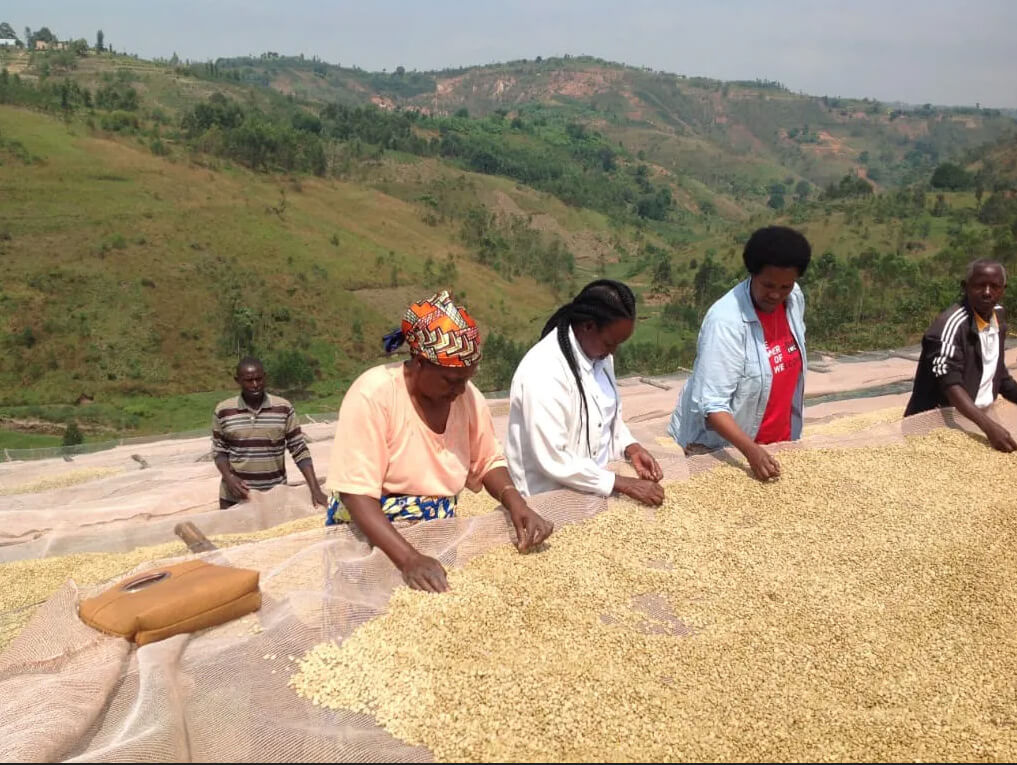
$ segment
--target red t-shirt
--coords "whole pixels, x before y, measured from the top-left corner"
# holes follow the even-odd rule
[[[786,441],[791,439],[791,409],[802,367],[801,354],[789,325],[785,305],[770,313],[756,312],[762,326],[773,378],[771,390],[762,421],[755,442],[765,444]]]

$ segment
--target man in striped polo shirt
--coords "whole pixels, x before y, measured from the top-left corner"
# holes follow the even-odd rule
[[[323,507],[327,506],[327,500],[315,474],[312,460],[293,407],[288,400],[267,393],[264,386],[265,376],[262,363],[256,358],[246,357],[237,364],[235,379],[241,388],[241,393],[218,404],[214,412],[212,439],[214,461],[222,476],[220,487],[220,508],[227,508],[248,498],[250,490],[264,491],[286,482],[285,451],[288,447],[294,461],[306,480],[313,504]]]

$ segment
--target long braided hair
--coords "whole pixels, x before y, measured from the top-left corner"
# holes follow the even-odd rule
[[[559,308],[546,323],[541,333],[541,339],[553,331],[557,332],[558,345],[572,373],[579,391],[588,452],[592,456],[589,428],[589,417],[588,406],[576,358],[569,340],[569,328],[591,320],[599,329],[615,321],[624,319],[635,320],[636,316],[635,296],[627,285],[614,280],[600,279],[587,284],[571,302]]]

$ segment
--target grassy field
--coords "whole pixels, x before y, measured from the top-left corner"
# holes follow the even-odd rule
[[[114,396],[101,408],[49,405],[0,407],[0,415],[14,420],[40,420],[61,424],[74,420],[88,429],[94,423],[96,429],[85,433],[85,443],[109,441],[123,436],[179,433],[210,428],[211,414],[218,402],[237,394],[237,390],[225,387],[221,390],[161,396]],[[347,385],[333,384],[331,392],[324,391],[302,398],[294,398],[293,403],[299,414],[333,414],[337,411]],[[59,446],[62,442],[62,436],[26,432],[0,427],[0,449],[29,449]]]
[[[7,449],[26,449],[47,448],[61,445],[62,437],[58,436],[27,433],[0,428],[0,450]]]
[[[251,311],[258,347],[299,347],[319,364],[310,392],[328,406],[360,370],[376,360],[381,335],[397,324],[404,304],[436,287],[423,279],[424,261],[455,259],[458,273],[454,285],[486,328],[524,340],[557,300],[546,287],[526,278],[506,280],[467,257],[454,222],[427,225],[419,203],[386,194],[368,185],[332,180],[264,176],[221,163],[215,168],[157,157],[133,141],[96,136],[85,128],[21,109],[0,106],[0,137],[20,143],[37,159],[29,165],[0,154],[0,198],[4,199],[0,248],[7,270],[0,291],[0,327],[6,352],[0,361],[3,412],[17,406],[71,403],[83,392],[126,412],[140,407],[134,426],[152,433],[191,427],[196,419],[173,404],[151,406],[151,402],[202,389],[220,390],[230,385],[235,349],[229,348],[227,326],[236,307]],[[505,182],[479,175],[471,181],[492,195]],[[210,403],[202,400],[200,422],[206,421]]]
[[[257,175],[235,167],[209,169],[185,161],[169,162],[123,140],[107,140],[32,112],[0,106],[0,135],[21,142],[39,161],[28,166],[6,162],[0,170],[0,189],[4,197],[6,241],[2,243],[7,269],[0,314],[10,337],[30,329],[35,341],[4,360],[0,374],[25,404],[100,389],[110,392],[169,393],[221,384],[231,354],[220,342],[224,297],[235,292],[242,304],[259,313],[261,340],[308,346],[315,342],[328,377],[352,374],[373,355],[367,350],[355,355],[351,320],[360,320],[364,339],[380,337],[398,319],[398,310],[361,297],[363,290],[427,291],[421,282],[424,259],[457,258],[458,287],[483,322],[511,335],[515,323],[499,323],[498,300],[508,300],[523,321],[545,313],[554,300],[545,288],[524,279],[509,283],[467,258],[452,225],[427,226],[418,206],[363,185],[318,179],[290,179]]]

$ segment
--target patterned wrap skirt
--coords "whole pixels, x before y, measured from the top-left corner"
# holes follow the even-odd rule
[[[382,511],[390,521],[423,521],[454,517],[458,497],[402,495],[382,495],[380,502]],[[349,511],[342,505],[338,492],[333,492],[329,498],[325,526],[351,522]]]

